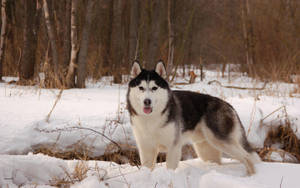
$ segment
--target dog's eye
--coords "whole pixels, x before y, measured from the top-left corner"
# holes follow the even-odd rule
[[[144,91],[144,88],[140,86],[139,89],[139,90]]]
[[[157,87],[152,87],[153,92],[154,91],[158,89]]]

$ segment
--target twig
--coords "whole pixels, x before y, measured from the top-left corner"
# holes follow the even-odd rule
[[[57,96],[56,100],[51,110],[47,116],[46,118],[46,122],[49,123],[49,120],[52,113],[54,109],[62,95],[63,91],[63,90],[62,88]]]
[[[130,185],[122,172],[120,167],[119,166],[119,171],[126,184],[128,188],[130,188]]]
[[[89,130],[102,136],[118,147],[119,151],[123,150],[122,149],[120,145],[116,142],[108,137],[104,134],[93,129],[85,127],[77,127],[73,126],[75,127],[69,127],[75,129]]]
[[[266,116],[260,120],[260,124],[261,123],[266,119],[276,112],[282,109],[283,108],[285,108],[285,106],[282,106],[278,108]]]
[[[107,177],[106,180],[108,180],[118,178],[125,175],[129,175],[133,174],[137,172],[139,172],[140,168],[138,168],[139,170],[129,172],[121,174],[115,175],[116,176]]]
[[[107,176],[108,173],[106,169],[102,168],[99,168],[97,161],[95,164],[95,171],[97,171],[97,176],[98,174],[99,181],[104,181]],[[104,174],[102,175],[100,175],[100,170],[104,172]]]
[[[216,83],[222,87],[227,88],[237,89],[246,90],[264,90],[266,86],[267,82],[268,83],[267,81],[263,83],[265,84],[260,88],[250,87],[246,87],[230,86],[226,86],[222,85],[219,81],[215,80],[211,80],[213,81],[209,81],[208,84],[209,85],[213,84],[211,83]]]
[[[75,183],[73,179],[70,174],[66,168],[66,167],[60,165],[61,170],[62,169],[69,179],[69,182],[73,184]]]
[[[283,176],[282,176],[280,184],[280,188],[282,188],[283,178]]]

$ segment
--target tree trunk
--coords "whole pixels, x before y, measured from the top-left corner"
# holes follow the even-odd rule
[[[101,38],[101,56],[102,68],[101,72],[104,73],[101,75],[107,76],[111,74],[112,72],[108,70],[111,70],[110,64],[111,60],[111,47],[110,49],[111,41],[112,30],[113,10],[113,1],[111,0],[105,0],[107,1],[103,1],[103,6],[105,10],[104,17],[102,25],[102,29],[103,28],[101,32],[102,37]],[[97,71],[99,70],[94,70]]]
[[[122,77],[121,66],[123,59],[124,52],[122,47],[123,43],[122,21],[122,0],[114,0],[113,9],[113,15],[112,34],[112,40],[111,49],[111,54],[113,69],[113,82],[116,83],[121,83],[122,81]]]
[[[61,81],[59,76],[60,74],[57,49],[56,39],[54,30],[53,25],[50,20],[49,10],[47,0],[43,0],[43,6],[45,19],[47,30],[48,35],[50,42],[52,54],[52,59],[54,70],[54,85],[57,87],[61,87]]]
[[[173,21],[174,15],[174,1],[170,0],[168,0],[168,21],[169,39],[168,56],[167,73],[168,77],[167,77],[169,80],[169,74],[170,76],[173,67],[174,49],[174,25]]]
[[[78,47],[77,46],[77,36],[76,17],[76,10],[77,4],[75,4],[79,1],[75,0],[72,0],[71,3],[72,3],[71,7],[71,18],[70,22],[71,28],[71,58],[69,64],[68,70],[66,78],[66,86],[69,88],[75,87],[75,72],[76,68]]]
[[[140,4],[139,0],[131,0],[130,9],[130,30],[129,49],[129,61],[132,62],[134,62],[132,61],[139,58],[138,56],[137,49],[139,41],[138,30],[139,32],[139,17],[140,19],[139,10],[139,4]]]
[[[163,8],[163,1],[159,0],[154,0],[150,2],[152,4],[150,8],[151,15],[150,26],[150,32],[149,30],[150,35],[148,47],[146,63],[146,68],[150,69],[154,69],[156,62],[159,58],[159,35],[160,33]]]
[[[2,21],[1,30],[0,49],[0,81],[2,81],[3,71],[3,66],[4,58],[6,38],[6,25],[7,21],[6,10],[6,0],[2,0],[1,5],[1,17]]]
[[[37,1],[25,1],[25,24],[23,36],[23,51],[20,65],[19,69],[20,77],[20,81],[31,80],[33,79],[34,73],[34,68],[36,60],[37,39],[37,35],[39,27],[40,13],[40,8],[37,9]]]
[[[88,49],[89,39],[91,24],[94,17],[95,13],[93,10],[94,4],[95,4],[95,0],[89,0],[87,6],[86,12],[85,23],[83,28],[81,41],[79,54],[78,61],[78,67],[77,74],[78,72],[77,79],[77,87],[80,88],[85,88],[86,70],[86,64]]]
[[[62,62],[64,66],[64,67],[68,67],[70,61],[71,43],[71,21],[70,23],[71,17],[71,8],[72,0],[66,0],[65,17],[63,20],[65,25],[64,26],[63,41],[63,58]]]
[[[203,65],[203,61],[201,55],[199,59],[200,63],[199,62],[200,66],[200,79],[202,82],[204,78]]]
[[[254,71],[255,57],[254,48],[255,44],[254,43],[254,39],[253,26],[250,13],[250,8],[249,1],[247,0],[243,0],[242,5],[242,13],[243,31],[244,41],[245,45],[246,55],[246,63],[248,67],[250,75],[252,76],[256,76],[254,75]]]

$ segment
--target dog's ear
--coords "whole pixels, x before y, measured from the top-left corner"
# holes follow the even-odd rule
[[[131,70],[130,76],[132,77],[130,78],[135,78],[136,76],[140,74],[141,70],[141,68],[139,63],[136,59],[133,63]]]
[[[162,77],[165,79],[167,76],[167,74],[165,66],[162,60],[159,60],[157,64],[156,65],[155,71]]]

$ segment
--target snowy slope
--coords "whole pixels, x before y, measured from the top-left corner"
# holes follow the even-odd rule
[[[44,121],[55,101],[59,91],[55,89],[41,89],[37,87],[24,87],[0,83],[0,184],[21,185],[50,185],[49,181],[56,177],[66,176],[66,169],[72,172],[73,166],[79,161],[66,161],[41,155],[27,154],[40,146],[48,146],[66,151],[71,150],[79,144],[88,147],[90,156],[97,156],[103,154],[110,141],[89,130],[79,129],[75,127],[91,128],[104,134],[113,140],[122,143],[135,144],[130,125],[128,113],[125,109],[126,85],[112,85],[105,81],[95,83],[89,82],[87,89],[72,89],[63,91],[62,96],[52,113],[49,122]],[[99,176],[93,172],[95,162],[89,161],[91,169],[88,173],[88,177],[81,182],[74,183],[74,187],[99,187],[108,183],[110,187],[129,187],[168,187],[279,187],[282,180],[282,187],[300,187],[296,181],[300,170],[300,166],[296,164],[270,163],[262,163],[257,165],[258,173],[251,177],[245,177],[245,169],[241,164],[229,162],[220,166],[214,164],[204,163],[197,160],[182,161],[180,167],[175,172],[169,171],[160,165],[152,172],[147,169],[138,169],[129,165],[118,165],[111,163],[97,161],[98,166],[102,166],[107,173],[103,181],[99,182]],[[197,79],[195,84],[187,85],[174,85],[172,89],[192,90],[210,94],[221,98],[231,103],[239,115],[247,133],[249,141],[256,147],[261,147],[268,129],[275,121],[284,121],[285,115],[282,107],[284,106],[295,131],[300,129],[300,100],[299,95],[293,93],[295,85],[283,83],[269,83],[265,90],[240,90],[223,88],[215,84],[207,85],[208,81],[217,79],[224,85],[232,85],[246,87],[261,87],[263,83],[253,81],[249,78],[237,74],[232,77],[229,84],[227,78],[221,79],[216,72],[206,71],[206,78],[202,83]],[[279,108],[281,108],[263,121],[266,125],[260,127],[260,120]],[[179,78],[177,82],[187,82]]]

